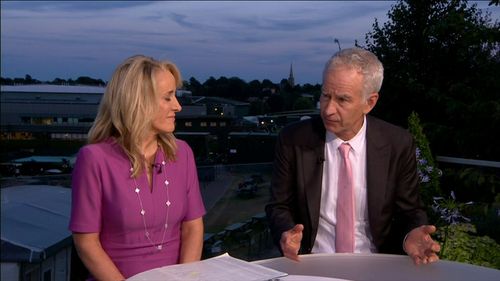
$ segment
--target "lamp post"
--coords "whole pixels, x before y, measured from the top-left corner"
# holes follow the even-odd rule
[[[337,44],[340,52],[341,48],[340,43],[338,39],[336,38],[334,38],[334,43],[338,43]]]

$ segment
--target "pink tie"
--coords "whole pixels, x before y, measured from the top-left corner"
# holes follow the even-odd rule
[[[338,191],[336,211],[336,215],[337,223],[336,221],[335,245],[337,253],[352,253],[354,250],[354,210],[353,181],[352,170],[349,158],[349,153],[351,146],[347,143],[343,143],[338,147],[342,158],[340,165],[338,181]]]

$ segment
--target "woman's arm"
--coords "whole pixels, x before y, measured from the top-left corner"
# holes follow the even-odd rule
[[[86,267],[95,279],[102,281],[112,281],[125,280],[124,276],[120,272],[108,255],[103,249],[100,243],[98,233],[73,233],[73,239],[80,258]]]
[[[181,249],[180,254],[179,263],[186,263],[190,262],[199,261],[201,257],[203,245],[203,233],[204,229],[202,217],[196,219],[188,221],[183,221],[181,229]]]

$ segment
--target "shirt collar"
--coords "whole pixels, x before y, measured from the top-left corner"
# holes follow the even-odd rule
[[[332,142],[333,146],[333,147],[338,148],[341,144],[345,142],[349,143],[352,148],[355,152],[357,151],[361,151],[362,148],[365,142],[366,132],[366,116],[364,116],[363,124],[359,131],[358,132],[352,139],[345,141],[339,138],[333,133],[327,130],[326,133],[326,142],[328,143]]]

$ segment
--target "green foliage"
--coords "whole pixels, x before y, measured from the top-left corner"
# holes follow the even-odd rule
[[[433,158],[427,138],[423,131],[418,114],[416,112],[412,112],[408,118],[408,129],[414,137],[417,148],[417,166],[422,190],[421,191],[422,199],[426,206],[431,205],[433,196],[442,196],[439,184],[439,177],[441,176],[441,172],[437,167]]]
[[[472,221],[476,227],[479,235],[486,235],[494,239],[498,243],[500,243],[500,218],[499,214],[500,210],[500,204],[496,203],[494,204],[474,204],[474,208],[466,213],[465,214],[470,217]]]
[[[443,176],[441,180],[441,186],[452,186],[457,196],[458,200],[465,200],[463,199],[471,200],[475,202],[484,202],[490,204],[495,202],[500,203],[500,175],[498,172],[498,168],[476,167],[460,167],[449,165],[444,165],[443,172]]]
[[[45,81],[43,82],[39,80],[32,78],[30,74],[26,74],[24,78],[13,78],[15,79],[0,77],[0,85],[10,85],[23,84],[27,85],[40,84],[66,85],[82,85],[97,86],[104,87],[107,83],[101,79],[96,79],[86,76],[80,76],[75,80],[69,79],[67,80],[59,78],[56,78],[52,81]]]
[[[444,259],[472,264],[500,269],[500,245],[493,239],[486,235],[480,235],[476,229],[475,225],[471,223],[473,221],[461,214],[471,210],[477,209],[478,205],[471,202],[465,203],[457,202],[453,192],[451,192],[451,198],[436,198],[432,208],[439,216],[435,223],[438,229],[433,238],[441,244],[440,258]],[[496,219],[498,222],[498,215]]]
[[[431,224],[435,224],[438,229],[434,239],[441,244],[440,258],[455,261],[500,269],[500,245],[493,239],[486,235],[480,235],[472,223],[477,222],[481,228],[481,233],[494,235],[498,234],[498,230],[491,227],[499,224],[500,219],[494,208],[481,212],[481,206],[472,202],[463,203],[456,200],[455,193],[451,190],[451,197],[443,198],[439,180],[441,174],[434,161],[428,141],[422,127],[417,113],[412,112],[408,118],[408,127],[415,139],[417,147],[417,166],[422,188],[421,195],[426,206],[432,206],[428,211]],[[485,183],[487,177],[473,173],[469,170],[461,174],[461,182],[469,181],[475,184],[471,188],[479,184]],[[472,219],[462,215],[468,213]]]
[[[477,236],[477,232],[474,225],[467,223],[460,223],[440,227],[435,235],[435,238],[441,245],[440,259],[449,260],[500,269],[500,245],[488,236]]]
[[[314,106],[310,98],[304,97],[298,97],[295,101],[293,107],[294,110],[298,110],[313,109],[314,107]]]
[[[373,31],[366,35],[366,48],[374,52],[383,62],[385,70],[383,91],[373,114],[400,125],[412,111],[418,111],[422,120],[431,120],[435,123],[427,126],[429,140],[433,145],[434,152],[441,155],[452,155],[457,157],[495,160],[500,158],[500,147],[491,141],[492,135],[500,125],[500,107],[498,75],[500,71],[500,21],[492,22],[490,15],[482,11],[474,4],[470,5],[466,0],[447,1],[443,0],[420,1],[410,0],[396,2],[388,13],[388,21],[382,24],[377,21],[373,24]]]

